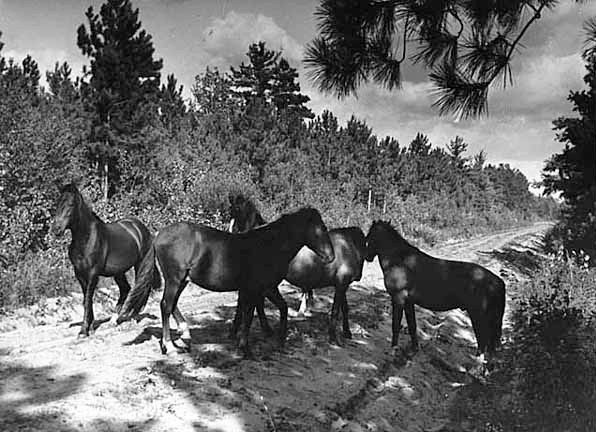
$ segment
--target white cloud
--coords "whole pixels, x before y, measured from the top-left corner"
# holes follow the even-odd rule
[[[247,61],[246,53],[250,44],[260,41],[266,42],[268,48],[277,51],[282,51],[282,56],[289,60],[296,67],[302,56],[302,46],[298,43],[270,17],[261,14],[230,12],[226,13],[225,18],[215,18],[212,23],[203,33],[203,38],[199,46],[205,60],[208,64],[222,67],[226,69],[230,66],[239,64]]]
[[[71,77],[74,77],[82,75],[82,68],[85,62],[81,56],[70,54],[64,50],[44,49],[46,50],[30,50],[26,52],[22,52],[13,50],[9,50],[3,53],[4,58],[13,58],[16,64],[21,64],[24,58],[29,55],[37,62],[41,75],[41,85],[46,86],[46,71],[53,71],[56,63],[57,62],[61,64],[66,61],[72,70]]]
[[[491,111],[504,115],[508,113],[522,113],[535,116],[552,116],[558,113],[569,113],[569,103],[565,100],[570,90],[578,90],[584,87],[583,76],[586,72],[583,60],[577,52],[568,56],[558,57],[550,55],[544,55],[524,60],[514,73],[514,85],[504,90],[497,89],[491,93],[490,106]]]
[[[341,101],[321,94],[309,87],[308,92],[312,99],[311,107],[317,113],[327,108],[335,113],[341,121],[345,121],[353,114],[367,122],[378,136],[390,135],[395,137],[404,145],[408,145],[418,131],[427,134],[434,145],[442,146],[458,135],[462,136],[469,145],[468,152],[472,154],[482,150],[487,151],[489,163],[505,162],[519,169],[531,180],[539,180],[543,161],[562,148],[562,144],[556,141],[552,123],[555,118],[571,114],[571,104],[566,100],[570,90],[584,89],[583,77],[586,72],[580,53],[583,39],[581,28],[584,19],[596,14],[596,2],[589,2],[578,6],[573,0],[565,0],[552,12],[545,13],[538,25],[530,30],[528,38],[524,38],[524,48],[516,55],[512,70],[515,84],[504,90],[497,88],[492,89],[489,98],[490,117],[486,118],[455,122],[451,116],[439,117],[437,112],[431,108],[433,98],[430,94],[431,84],[427,81],[415,83],[405,82],[402,90],[389,92],[372,86],[361,89],[358,98],[351,97]]]

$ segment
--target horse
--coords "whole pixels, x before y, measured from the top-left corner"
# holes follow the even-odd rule
[[[163,277],[165,286],[161,302],[162,336],[160,343],[162,353],[176,352],[177,348],[170,338],[169,317],[174,311],[174,317],[182,331],[181,350],[190,349],[183,339],[191,340],[186,321],[177,308],[178,299],[189,281],[208,290],[221,292],[238,290],[239,319],[242,326],[238,347],[246,357],[251,357],[248,334],[255,308],[266,297],[276,305],[280,312],[279,344],[283,348],[287,330],[287,305],[277,288],[287,271],[288,264],[302,246],[307,245],[325,262],[334,260],[334,253],[326,227],[319,212],[313,208],[307,207],[282,216],[276,221],[241,234],[233,234],[206,226],[187,222],[176,223],[165,228],[157,235],[142,262],[134,289],[130,294],[118,318],[119,322],[130,318],[145,306],[151,289],[151,282],[158,268]]]
[[[494,352],[500,344],[505,301],[505,284],[502,279],[487,269],[475,263],[439,259],[426,254],[407,242],[387,221],[373,221],[366,238],[366,260],[371,262],[377,254],[384,276],[385,288],[391,297],[392,307],[392,346],[397,347],[404,308],[413,350],[417,351],[419,347],[416,333],[415,304],[433,311],[445,311],[457,308],[467,311],[472,323],[477,343],[477,355]]]
[[[131,288],[125,276],[126,271],[134,266],[136,272],[142,259],[150,248],[152,236],[147,227],[136,218],[124,218],[112,223],[104,223],[86,204],[75,184],[68,184],[62,188],[55,214],[52,230],[56,236],[60,236],[69,228],[73,237],[68,250],[69,258],[74,268],[75,275],[81,286],[84,297],[84,313],[79,336],[84,338],[94,331],[93,297],[99,276],[113,277],[119,288],[119,297],[112,320],[114,322]]]
[[[329,338],[332,343],[338,343],[336,331],[340,308],[342,314],[343,336],[348,339],[353,338],[349,326],[346,292],[350,283],[361,279],[365,253],[365,235],[359,227],[329,229],[329,235],[335,254],[335,259],[328,263],[323,262],[309,247],[303,247],[291,261],[285,279],[292,284],[302,289],[302,298],[299,313],[305,313],[307,308],[306,294],[312,297],[312,290],[328,286],[335,286],[335,292],[329,325]],[[260,223],[265,223],[264,219],[250,200],[239,195],[229,201],[233,204],[230,210],[232,218],[230,228],[241,231],[253,228]],[[266,328],[266,319],[262,306],[257,310],[262,326]]]

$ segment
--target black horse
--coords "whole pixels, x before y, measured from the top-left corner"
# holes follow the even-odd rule
[[[503,280],[482,266],[472,263],[439,259],[430,256],[408,243],[389,223],[382,221],[374,221],[366,238],[367,261],[372,261],[377,254],[383,271],[385,286],[391,297],[393,318],[392,323],[392,346],[397,346],[404,308],[414,351],[418,349],[414,304],[433,311],[443,311],[460,308],[468,312],[472,322],[478,346],[477,354],[493,353],[500,344],[502,323],[505,304],[505,284]]]
[[[163,353],[177,349],[171,340],[169,324],[169,318],[172,311],[180,329],[186,330],[181,339],[190,339],[185,319],[176,309],[179,296],[189,281],[211,291],[239,291],[238,303],[242,329],[238,347],[249,357],[248,334],[255,308],[267,296],[280,310],[280,346],[284,345],[287,328],[287,305],[278,290],[278,285],[286,273],[290,261],[303,245],[308,245],[326,262],[334,260],[334,254],[327,230],[318,211],[312,208],[304,208],[288,214],[269,224],[242,234],[232,234],[205,226],[191,223],[178,223],[168,226],[158,234],[141,265],[136,284],[120,314],[119,321],[127,319],[142,309],[147,301],[151,286],[151,281],[159,268],[166,283],[161,303],[162,327],[161,349]],[[182,340],[182,348],[189,348]]]
[[[112,223],[105,223],[86,205],[82,196],[74,184],[70,184],[63,187],[56,211],[53,231],[58,236],[62,235],[66,229],[71,229],[72,239],[69,248],[69,257],[84,295],[84,314],[79,336],[88,336],[93,330],[94,313],[92,305],[94,293],[99,276],[113,276],[118,286],[120,293],[113,321],[120,311],[130,289],[124,273],[134,266],[136,271],[143,257],[150,248],[152,237],[146,226],[135,218],[122,219]]]
[[[329,230],[329,235],[334,251],[335,257],[333,261],[326,263],[322,260],[308,247],[303,247],[290,263],[285,278],[288,282],[302,289],[302,296],[300,312],[306,312],[306,296],[312,297],[312,290],[328,286],[335,286],[335,293],[329,325],[329,332],[330,342],[338,342],[336,331],[340,308],[343,320],[343,334],[347,339],[352,337],[349,325],[346,292],[350,282],[361,280],[365,251],[365,239],[362,230],[357,227],[348,227]],[[263,218],[252,202],[240,195],[230,200],[232,221],[230,228],[240,231],[251,229],[265,222]],[[266,319],[262,307],[257,308],[262,326],[267,329]]]

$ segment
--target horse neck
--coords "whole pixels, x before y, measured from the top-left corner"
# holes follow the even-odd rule
[[[77,239],[86,239],[91,230],[93,225],[104,224],[99,218],[86,204],[81,195],[77,195],[77,206],[71,227],[73,243]]]
[[[378,248],[378,254],[380,259],[395,256],[396,254],[401,256],[406,254],[409,252],[416,250],[414,246],[410,245],[400,234],[393,230],[388,230],[386,235],[382,236],[379,243]]]
[[[304,222],[296,219],[293,215],[284,215],[281,218],[258,229],[257,232],[261,233],[266,239],[272,239],[270,243],[279,245],[278,256],[288,260],[288,262],[297,254],[301,247],[305,245]],[[279,239],[284,239],[285,241],[278,243]],[[299,226],[299,230],[294,228]]]

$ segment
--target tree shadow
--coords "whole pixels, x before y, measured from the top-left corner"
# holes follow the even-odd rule
[[[441,371],[447,380],[460,381],[466,379],[466,373],[458,369],[462,359],[468,359],[468,353],[451,359],[442,349],[453,342],[466,349],[471,344],[457,335],[441,338],[435,335],[424,337],[423,352],[416,358],[404,352],[392,354],[390,344],[390,301],[386,292],[354,283],[347,292],[353,340],[345,339],[343,348],[330,344],[328,338],[328,320],[334,289],[328,288],[315,291],[316,301],[310,317],[290,317],[285,349],[280,351],[277,335],[279,320],[277,308],[267,302],[266,313],[275,333],[270,337],[261,330],[258,318],[253,320],[249,340],[255,359],[246,361],[236,350],[236,340],[229,337],[231,322],[237,309],[232,302],[197,311],[187,318],[190,328],[192,350],[188,353],[162,357],[151,362],[150,370],[166,385],[184,394],[194,412],[185,418],[196,430],[207,431],[242,430],[284,431],[305,430],[330,430],[335,419],[346,418],[358,423],[362,420],[369,404],[375,404],[377,398],[395,398],[401,374],[406,364],[428,362]],[[446,335],[465,325],[458,316],[436,318],[419,311],[418,322],[421,329],[432,328],[425,323],[432,320],[436,327],[442,322],[446,323],[439,333]],[[159,350],[158,341],[161,337],[161,326],[151,323],[126,345],[136,346],[155,338],[154,350]],[[299,305],[298,292],[283,292],[289,305]],[[182,408],[173,407],[174,415],[183,416]],[[413,399],[407,402],[414,412],[418,410]],[[379,390],[379,385],[389,381],[389,386]],[[410,343],[402,338],[399,345]],[[173,331],[173,340],[178,335]]]
[[[60,402],[78,393],[84,386],[87,380],[86,375],[81,373],[65,376],[61,376],[53,366],[34,367],[21,365],[10,361],[6,350],[0,350],[0,416],[0,430],[7,431],[20,430],[43,431],[62,431],[69,432],[82,430],[80,425],[73,425],[69,418],[59,407]],[[141,424],[134,422],[121,423],[102,419],[94,419],[85,428],[95,429],[95,426],[105,430],[127,430],[132,431],[141,430]]]

